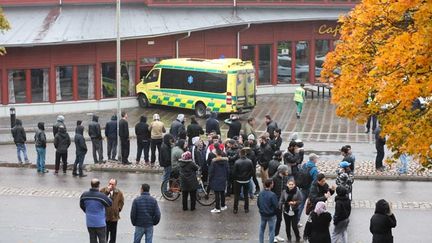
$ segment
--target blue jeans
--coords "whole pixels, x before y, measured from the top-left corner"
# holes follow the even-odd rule
[[[27,162],[29,161],[28,158],[26,149],[26,145],[24,144],[16,144],[17,150],[17,154],[18,160],[21,164],[23,162],[21,158],[21,152],[23,153],[24,157],[24,161]]]
[[[262,243],[264,242],[264,234],[266,226],[267,222],[269,226],[269,242],[274,242],[275,232],[275,230],[276,216],[269,217],[261,216],[261,220],[259,236],[259,242]]]
[[[38,173],[39,172],[44,172],[45,170],[45,164],[46,152],[46,148],[40,147],[36,147],[37,155],[37,159],[36,164]]]
[[[152,243],[153,233],[153,226],[148,227],[144,228],[145,227],[140,227],[136,226],[135,228],[134,239],[134,243],[140,243],[143,236],[145,233],[145,243]]]
[[[168,167],[164,167],[164,173],[162,177],[162,181],[164,182],[164,181],[169,179],[171,175],[172,167],[170,166],[166,166]],[[165,193],[167,190],[167,188],[164,188]]]
[[[297,214],[298,218],[297,221],[300,222],[301,216],[305,206],[306,201],[309,195],[309,189],[301,189],[302,196],[303,196],[298,208],[298,216]]]
[[[405,154],[401,154],[400,158],[399,158],[401,162],[402,165],[401,166],[398,171],[401,174],[406,174],[408,171],[408,165],[410,158],[408,155],[404,153]]]

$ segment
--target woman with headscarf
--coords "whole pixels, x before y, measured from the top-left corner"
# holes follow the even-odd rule
[[[372,233],[373,237],[372,243],[393,243],[392,228],[396,227],[397,222],[395,217],[390,208],[389,204],[386,200],[382,199],[376,203],[375,213],[372,217],[370,221],[370,232]]]
[[[305,234],[308,235],[308,239],[310,243],[331,243],[330,233],[329,228],[332,218],[331,214],[327,211],[325,202],[319,201],[316,205],[314,210],[311,214],[306,227]]]

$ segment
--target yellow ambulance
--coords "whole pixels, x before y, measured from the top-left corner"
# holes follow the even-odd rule
[[[244,113],[252,110],[256,104],[256,93],[255,72],[251,62],[233,58],[206,60],[208,59],[182,58],[180,59],[170,59],[164,60],[155,65],[145,78],[142,79],[140,83],[136,85],[136,91],[140,107],[146,108],[151,105],[162,105],[195,110],[196,116],[201,117],[205,116],[207,111],[212,111],[220,113]]]

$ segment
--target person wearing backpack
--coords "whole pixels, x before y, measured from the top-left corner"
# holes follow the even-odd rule
[[[319,158],[316,154],[312,153],[309,156],[309,161],[302,166],[296,178],[296,184],[300,189],[302,195],[302,199],[298,208],[298,222],[300,222],[301,216],[307,199],[310,191],[310,189],[312,182],[316,181],[318,173],[319,173],[316,164],[317,163]]]

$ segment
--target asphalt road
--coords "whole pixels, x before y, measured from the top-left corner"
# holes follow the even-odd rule
[[[181,210],[181,201],[169,202],[160,198],[160,175],[152,174],[104,173],[100,172],[90,173],[88,178],[74,178],[69,175],[64,175],[55,176],[51,174],[37,175],[34,170],[11,168],[0,168],[0,199],[2,204],[0,222],[0,242],[50,243],[55,242],[88,242],[88,237],[84,214],[79,207],[79,195],[89,188],[89,182],[92,177],[98,177],[104,185],[112,177],[117,178],[119,182],[118,187],[125,192],[126,202],[118,228],[118,242],[131,242],[134,230],[130,222],[129,215],[132,199],[139,194],[140,183],[149,183],[151,187],[151,193],[158,199],[162,214],[162,220],[155,230],[154,242],[257,242],[259,222],[259,215],[254,200],[249,214],[244,214],[241,209],[237,215],[232,214],[232,200],[227,201],[229,209],[221,214],[215,215],[210,214],[211,207],[205,207],[198,205],[197,210],[193,212]],[[432,236],[429,231],[432,217],[432,196],[429,191],[429,182],[385,181],[356,181],[354,187],[354,196],[353,207],[349,229],[349,243],[371,242],[371,235],[368,230],[370,218],[374,210],[374,202],[382,197],[392,202],[394,212],[398,221],[398,225],[394,231],[395,243],[416,242],[422,243],[432,242]],[[333,213],[333,202],[329,201],[329,211]]]

